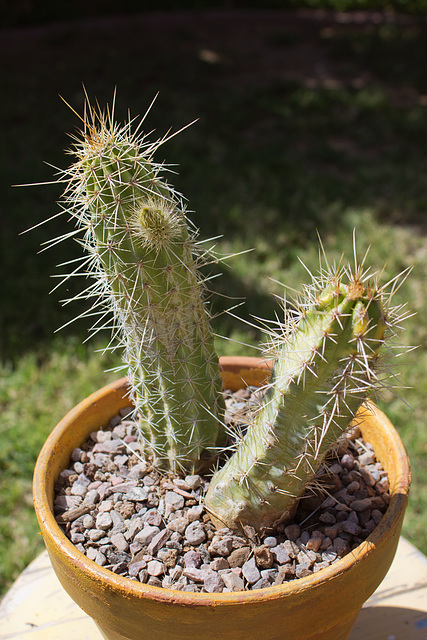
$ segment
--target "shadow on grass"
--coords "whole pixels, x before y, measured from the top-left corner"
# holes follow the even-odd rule
[[[421,18],[367,14],[292,13],[277,11],[187,11],[103,18],[2,31],[3,65],[0,74],[5,99],[0,105],[2,132],[1,175],[4,210],[0,223],[3,314],[1,320],[1,357],[12,358],[51,337],[54,330],[82,310],[76,305],[62,311],[57,299],[74,295],[82,286],[72,281],[48,299],[56,264],[76,258],[79,249],[70,240],[37,257],[39,243],[68,231],[64,217],[21,237],[19,232],[56,213],[61,187],[51,186],[11,189],[10,184],[50,181],[56,171],[42,162],[63,167],[69,162],[61,150],[71,144],[64,132],[73,132],[80,122],[57,98],[61,93],[79,113],[83,107],[82,82],[101,105],[111,101],[114,86],[118,85],[117,118],[126,120],[128,106],[134,115],[143,113],[155,94],[161,92],[146,125],[160,136],[197,118],[198,122],[168,144],[163,157],[180,168],[171,180],[188,199],[194,221],[205,237],[223,235],[230,244],[242,242],[256,250],[248,259],[262,262],[266,253],[279,255],[276,277],[316,235],[353,227],[345,212],[370,208],[379,221],[416,226],[419,232],[425,233],[427,150],[427,82],[419,61],[427,57],[427,28]],[[215,313],[229,306],[229,297],[247,296],[246,314],[267,315],[272,301],[262,285],[233,274],[221,279]],[[82,321],[69,330],[85,339],[88,326]]]

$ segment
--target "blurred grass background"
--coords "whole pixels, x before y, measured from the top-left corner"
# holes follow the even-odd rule
[[[56,281],[51,278],[64,270],[55,266],[80,255],[80,247],[71,240],[38,255],[41,243],[71,229],[63,216],[25,235],[19,233],[58,212],[59,185],[14,188],[10,185],[53,181],[56,167],[66,167],[69,159],[63,154],[79,121],[57,96],[62,95],[76,111],[83,112],[83,83],[91,97],[106,105],[117,85],[117,119],[143,114],[155,95],[160,93],[145,125],[158,136],[199,120],[160,151],[157,160],[179,165],[172,182],[187,197],[202,238],[221,235],[217,249],[228,253],[253,247],[253,252],[234,259],[225,275],[212,283],[217,293],[212,299],[217,333],[256,345],[257,332],[221,312],[242,296],[247,301],[238,314],[272,317],[281,288],[274,280],[299,288],[306,274],[297,257],[314,270],[318,261],[317,230],[331,258],[338,258],[344,249],[351,258],[352,231],[356,228],[360,255],[370,246],[370,262],[391,277],[411,264],[415,270],[397,296],[418,314],[408,322],[404,342],[421,346],[402,360],[405,402],[388,395],[379,402],[401,433],[413,465],[413,488],[403,534],[427,554],[426,377],[427,323],[425,319],[427,254],[426,234],[427,178],[427,43],[426,2],[359,2],[343,0],[277,3],[226,3],[171,2],[160,5],[165,11],[148,12],[149,3],[128,3],[123,14],[110,2],[19,2],[8,4],[0,37],[1,206],[0,227],[1,310],[0,315],[0,593],[43,547],[32,508],[31,479],[35,460],[47,434],[70,407],[115,376],[103,371],[117,365],[117,356],[102,354],[103,341],[85,343],[88,325],[79,320],[55,334],[56,329],[83,311],[76,303],[62,309],[60,302],[85,284],[72,281],[48,297]],[[248,347],[218,339],[219,353],[256,353]]]

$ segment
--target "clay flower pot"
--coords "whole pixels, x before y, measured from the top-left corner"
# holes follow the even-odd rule
[[[49,436],[37,461],[34,478],[34,502],[40,526],[54,570],[66,591],[87,614],[92,617],[106,640],[218,640],[346,640],[362,605],[384,578],[395,554],[408,497],[410,478],[408,459],[399,436],[384,414],[373,405],[360,426],[364,437],[373,445],[377,456],[389,474],[391,502],[385,516],[371,535],[354,550],[329,567],[309,576],[280,585],[254,591],[212,594],[183,592],[158,588],[124,578],[107,570],[88,559],[68,540],[56,522],[53,513],[54,484],[59,474],[68,464],[72,450],[83,443],[91,432],[107,424],[120,408],[128,405],[126,394],[126,380],[122,379],[101,389],[87,398],[65,416]],[[221,358],[225,387],[236,389],[245,384],[261,384],[269,375],[269,365],[256,358]]]

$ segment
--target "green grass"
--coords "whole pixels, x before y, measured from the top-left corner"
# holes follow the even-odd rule
[[[14,368],[5,365],[0,370],[0,404],[2,419],[0,430],[2,445],[0,452],[0,538],[2,543],[0,550],[0,592],[6,587],[11,577],[20,572],[43,547],[42,537],[37,535],[38,527],[32,505],[31,487],[35,458],[53,427],[72,407],[98,387],[118,376],[102,372],[116,363],[111,356],[96,354],[80,345],[75,339],[61,339],[50,345],[49,351],[34,351],[22,356]]]
[[[408,321],[404,341],[421,346],[402,360],[404,402],[388,394],[379,402],[401,434],[413,464],[413,486],[403,534],[427,554],[426,440],[427,380],[427,323],[425,319],[427,266],[426,212],[427,206],[427,108],[425,75],[418,61],[427,57],[427,29],[418,19],[403,23],[389,15],[380,25],[370,20],[344,23],[330,16],[279,20],[277,13],[168,14],[86,24],[79,21],[1,34],[8,67],[0,70],[5,99],[0,104],[0,191],[3,197],[0,242],[2,309],[0,317],[0,406],[2,411],[0,465],[0,589],[5,589],[42,546],[31,504],[31,477],[36,457],[46,436],[66,411],[89,393],[117,374],[102,371],[117,364],[117,357],[94,352],[92,343],[80,346],[87,337],[87,323],[79,320],[54,336],[55,329],[83,311],[77,303],[61,309],[59,298],[72,296],[84,284],[72,281],[49,297],[47,293],[56,283],[50,276],[62,272],[54,266],[79,255],[80,248],[72,241],[37,256],[40,243],[69,229],[64,217],[22,236],[18,233],[57,212],[60,185],[14,189],[9,185],[52,180],[54,170],[42,162],[64,167],[68,160],[61,151],[71,143],[65,134],[80,124],[58,98],[60,93],[80,112],[83,104],[82,81],[101,104],[111,100],[114,86],[118,85],[117,116],[123,120],[130,105],[133,114],[143,113],[157,91],[161,91],[146,126],[161,135],[171,126],[176,130],[196,118],[198,122],[170,142],[157,159],[179,164],[179,175],[172,176],[175,186],[188,197],[192,216],[205,238],[222,234],[217,249],[225,253],[253,249],[251,253],[233,258],[224,276],[211,282],[217,294],[211,298],[216,332],[237,339],[237,344],[218,338],[219,353],[251,353],[260,336],[255,329],[223,313],[243,297],[247,303],[235,312],[250,321],[252,315],[273,318],[277,305],[274,296],[283,292],[279,282],[298,289],[306,277],[298,256],[312,269],[317,265],[317,230],[330,256],[338,259],[343,249],[350,255],[354,227],[361,255],[370,244],[370,262],[390,276],[413,264],[414,271],[397,296],[418,314]]]

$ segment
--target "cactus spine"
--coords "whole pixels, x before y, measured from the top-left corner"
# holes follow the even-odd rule
[[[348,427],[371,388],[381,384],[377,376],[379,353],[390,319],[383,303],[383,291],[366,284],[367,274],[359,267],[353,275],[346,268],[333,273],[329,268],[307,288],[297,311],[289,311],[284,325],[275,331],[274,348],[276,360],[272,376],[264,398],[236,452],[213,478],[206,499],[206,506],[214,518],[233,529],[248,524],[261,532],[291,518],[306,487],[313,479],[327,452]]]
[[[88,272],[96,279],[82,296],[96,296],[102,319],[95,324],[95,332],[103,324],[105,315],[114,312],[113,332],[124,350],[124,359],[128,366],[133,399],[147,449],[158,467],[175,471],[197,469],[201,459],[212,456],[214,447],[222,437],[219,417],[221,412],[221,381],[207,312],[202,297],[203,285],[198,272],[198,258],[194,242],[195,234],[189,227],[181,199],[160,176],[162,166],[153,162],[152,155],[163,140],[150,145],[142,134],[131,134],[130,124],[120,127],[112,124],[112,117],[89,109],[90,117],[84,121],[85,131],[73,149],[78,159],[65,174],[68,183],[65,193],[66,209],[75,219],[79,228],[84,230],[84,245],[90,256]]]

